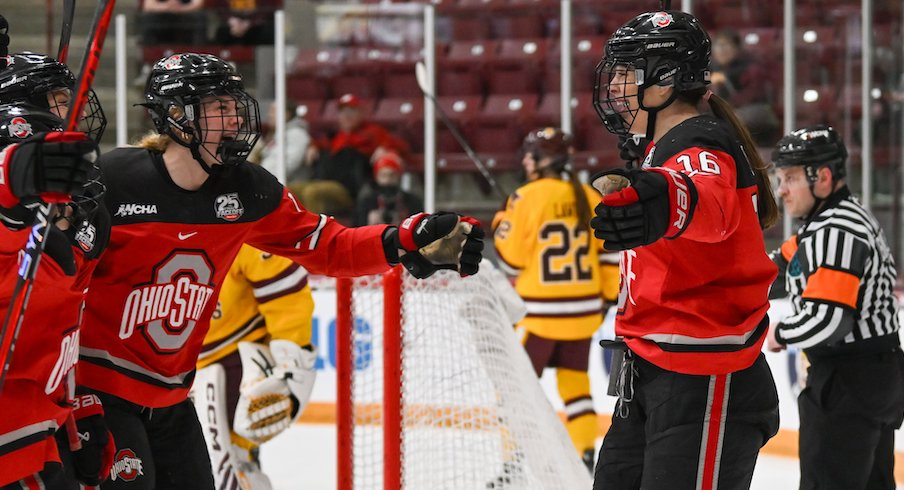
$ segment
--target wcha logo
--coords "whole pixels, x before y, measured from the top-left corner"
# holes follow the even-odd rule
[[[157,206],[154,204],[147,204],[130,203],[126,204],[120,204],[114,216],[123,217],[137,215],[144,215],[157,214]]]

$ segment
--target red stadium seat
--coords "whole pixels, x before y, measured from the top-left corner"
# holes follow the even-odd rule
[[[495,57],[499,45],[494,41],[465,41],[452,43],[447,54],[438,59],[437,92],[441,95],[478,95],[484,93],[484,82],[486,67],[489,60]]]
[[[516,151],[520,146],[524,136],[536,123],[536,112],[538,97],[534,94],[521,94],[517,95],[489,95],[485,104],[470,133],[476,151],[491,153],[508,153]]]
[[[520,9],[517,11],[502,13],[492,16],[491,21],[493,36],[497,39],[504,39],[542,37],[544,33],[544,17],[533,9]]]
[[[472,123],[479,115],[482,108],[482,96],[445,96],[437,99],[439,105],[455,126],[460,133],[465,134]],[[451,153],[464,151],[449,130],[442,122],[437,122],[437,152],[442,153]]]
[[[479,15],[456,15],[451,17],[452,40],[457,41],[471,41],[482,40],[490,38],[491,32],[491,27],[487,18]]]
[[[538,38],[532,39],[502,40],[496,57],[489,62],[488,73],[488,93],[530,93],[538,91],[540,73],[545,63],[547,44],[545,40]]]

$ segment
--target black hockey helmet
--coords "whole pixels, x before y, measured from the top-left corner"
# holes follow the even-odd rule
[[[62,119],[51,113],[47,109],[24,103],[7,103],[0,105],[0,147],[4,147],[21,141],[37,133],[63,130],[65,123]]]
[[[0,148],[13,144],[21,142],[37,133],[63,131],[65,127],[65,121],[45,108],[23,103],[0,104]],[[95,164],[89,174],[89,180],[85,183],[81,192],[73,193],[71,202],[67,204],[74,210],[69,220],[76,224],[92,215],[99,206],[99,202],[106,190],[101,178],[99,167]]]
[[[818,169],[822,167],[827,167],[831,170],[834,181],[844,178],[846,174],[846,163],[848,155],[845,144],[835,129],[827,125],[815,125],[796,130],[782,138],[777,144],[772,153],[772,160],[776,167],[804,166],[808,181],[815,182]]]
[[[183,53],[169,56],[156,62],[152,69],[146,84],[144,105],[148,109],[158,132],[169,136],[176,142],[191,149],[195,158],[206,170],[210,170],[199,154],[206,139],[205,131],[199,124],[199,119],[206,116],[202,112],[202,100],[207,97],[224,96],[234,100],[236,105],[236,115],[242,120],[238,130],[221,138],[216,151],[212,156],[222,164],[238,164],[246,159],[260,135],[260,119],[257,101],[245,91],[241,75],[227,62],[213,55],[193,53]]]
[[[710,63],[711,39],[694,16],[685,12],[669,10],[670,11],[647,12],[639,15],[616,30],[607,42],[603,58],[596,68],[593,99],[595,110],[609,131],[621,135],[627,134],[637,114],[637,109],[631,109],[623,89],[614,94],[611,89],[614,84],[627,84],[625,74],[634,73],[633,83],[637,88],[637,100],[639,108],[652,113],[670,104],[678,94],[703,88],[710,83]],[[645,106],[643,99],[643,90],[654,85],[674,86],[672,98],[658,107]],[[617,80],[616,74],[621,75],[621,81]]]
[[[0,103],[26,103],[47,110],[61,117],[66,115],[67,107],[76,83],[74,76],[67,66],[53,58],[42,54],[24,52],[10,55],[6,58],[7,66],[0,71]],[[79,130],[84,132],[96,142],[100,142],[106,126],[106,118],[95,92],[89,89],[83,116],[79,122]]]

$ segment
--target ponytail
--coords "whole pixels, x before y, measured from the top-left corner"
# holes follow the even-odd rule
[[[715,116],[729,123],[733,128],[740,141],[742,150],[756,176],[757,188],[757,209],[761,228],[766,229],[774,225],[777,221],[779,216],[778,209],[768,173],[770,165],[761,158],[751,135],[745,124],[739,118],[729,103],[705,88],[679,93],[679,99],[694,105],[702,99],[707,102]]]
[[[586,193],[582,184],[578,178],[576,173],[569,165],[566,169],[573,192],[577,211],[578,225],[581,229],[589,231],[589,224],[591,217],[591,212]]]

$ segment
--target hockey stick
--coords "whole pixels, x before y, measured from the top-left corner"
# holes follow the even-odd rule
[[[453,122],[438,102],[434,95],[430,91],[427,82],[427,78],[426,67],[423,62],[418,61],[415,67],[415,74],[418,85],[423,94],[432,102],[441,120],[480,172],[484,178],[497,193],[504,199],[508,198],[509,194],[500,186],[490,173],[487,168],[464,138]]]
[[[69,43],[70,41],[75,8],[75,0],[64,0],[63,13],[63,17],[60,40],[57,56],[57,60],[61,63],[65,64],[68,58]]]
[[[52,204],[42,201],[38,208],[38,212],[23,254],[16,284],[13,290],[8,310],[0,334],[0,392],[2,392],[4,380],[10,364],[15,345],[15,341],[22,323],[50,226],[49,219]],[[94,78],[115,4],[115,0],[100,0],[93,22],[77,83],[77,91],[70,104],[66,122],[66,131],[73,131],[77,129],[80,115],[87,101],[87,95]],[[61,196],[60,202],[68,201],[68,196]]]

